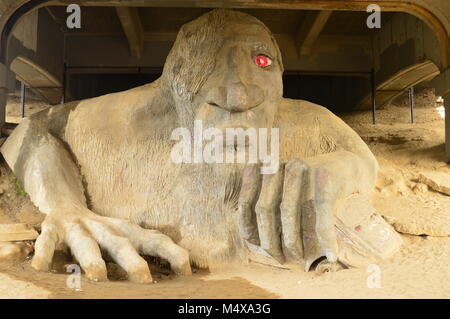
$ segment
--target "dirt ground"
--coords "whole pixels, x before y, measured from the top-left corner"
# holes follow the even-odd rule
[[[15,92],[15,94],[8,97],[6,111],[6,122],[11,123],[19,123],[21,120],[21,104],[19,92]],[[50,106],[47,103],[42,101],[30,92],[28,92],[25,104],[25,116],[28,116]]]
[[[64,271],[64,265],[72,263],[69,256],[62,253],[57,254],[53,273],[39,273],[31,268],[29,259],[19,264],[0,264],[0,297],[5,298],[450,298],[450,196],[436,191],[419,181],[419,175],[429,172],[446,175],[450,174],[450,166],[444,160],[444,121],[442,115],[443,109],[431,90],[423,90],[416,97],[415,124],[409,123],[409,111],[404,98],[399,99],[383,110],[377,111],[377,124],[373,126],[371,111],[340,115],[349,125],[353,127],[368,144],[380,163],[380,172],[376,189],[373,195],[373,205],[402,235],[405,245],[393,258],[370,268],[348,269],[320,275],[313,272],[304,273],[300,265],[293,265],[291,269],[279,269],[253,263],[246,265],[230,265],[214,270],[197,270],[192,277],[175,277],[165,266],[150,262],[152,273],[157,283],[149,285],[133,284],[125,280],[120,270],[112,263],[108,264],[110,283],[93,283],[82,278],[80,291],[68,288],[66,284],[69,274]],[[43,217],[16,185],[14,177],[3,161],[0,165],[0,223],[27,222],[38,228]],[[368,288],[375,272],[379,274],[380,284],[378,288]]]

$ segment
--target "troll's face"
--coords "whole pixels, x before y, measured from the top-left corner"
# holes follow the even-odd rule
[[[215,10],[185,25],[180,32],[166,63],[163,76],[173,93],[181,125],[191,126],[194,120],[202,120],[204,127],[215,127],[223,130],[227,128],[271,128],[282,94],[282,76],[283,68],[279,49],[270,31],[256,18],[239,12],[224,10]]]

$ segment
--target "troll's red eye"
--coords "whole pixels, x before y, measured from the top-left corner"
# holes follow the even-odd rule
[[[260,67],[264,68],[270,66],[272,64],[272,60],[268,57],[264,55],[259,55],[255,57],[255,63]]]

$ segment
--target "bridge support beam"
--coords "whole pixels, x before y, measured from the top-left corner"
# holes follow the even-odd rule
[[[5,122],[7,97],[8,93],[14,90],[15,81],[15,77],[13,73],[4,65],[0,63],[0,132]],[[1,132],[0,135],[1,138]]]
[[[448,69],[432,80],[431,84],[435,89],[436,96],[441,96],[444,98],[445,116],[445,137],[446,141],[445,142],[446,158],[447,162],[450,162],[450,69]]]
[[[445,114],[445,139],[446,139],[445,143],[446,157],[446,161],[450,163],[450,93],[442,97],[444,98]]]

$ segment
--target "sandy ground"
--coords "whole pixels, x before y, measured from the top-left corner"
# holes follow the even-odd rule
[[[450,166],[444,162],[444,120],[438,112],[442,112],[432,92],[424,91],[417,97],[414,124],[409,124],[409,112],[404,100],[400,99],[377,114],[378,124],[373,126],[370,111],[340,115],[344,120],[358,132],[378,158],[381,170],[373,199],[374,206],[402,235],[405,242],[404,248],[390,260],[368,268],[348,269],[320,275],[313,272],[305,273],[298,264],[287,270],[251,263],[247,265],[231,265],[210,271],[199,270],[191,277],[176,277],[163,266],[150,262],[151,270],[157,283],[149,285],[130,284],[113,263],[108,264],[110,282],[94,283],[81,278],[81,292],[68,288],[66,282],[70,275],[64,271],[64,265],[72,263],[69,256],[62,253],[58,254],[54,266],[53,273],[39,273],[31,268],[29,259],[17,264],[0,264],[0,297],[7,298],[219,298],[450,298],[450,196],[434,191],[417,180],[420,173],[427,172],[450,174]],[[3,161],[0,165],[0,223],[27,222],[38,228],[43,217],[25,196],[21,196],[15,185],[15,179]]]

